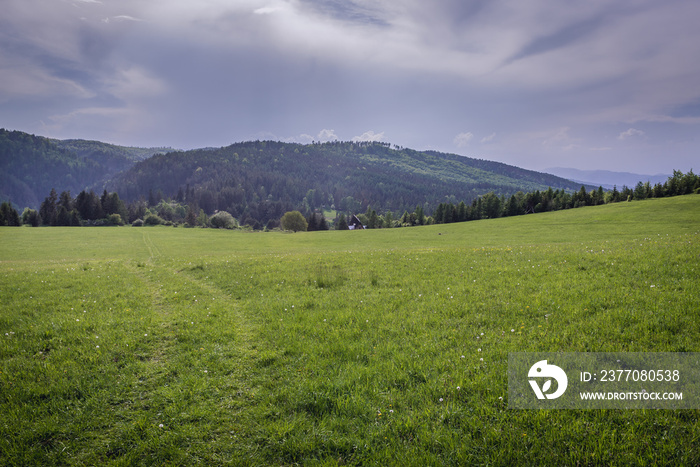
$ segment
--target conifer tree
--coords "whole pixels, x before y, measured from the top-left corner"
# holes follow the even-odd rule
[[[6,201],[0,205],[0,226],[21,226],[21,221],[18,212],[12,207],[10,203]]]
[[[424,212],[422,206],[418,205],[415,210],[416,214],[417,225],[424,225],[425,221],[425,217]]]
[[[40,214],[42,221],[44,225],[55,225],[56,217],[56,208],[57,194],[55,188],[52,189],[49,195],[42,203],[40,207]]]
[[[318,227],[317,222],[316,215],[317,214],[312,212],[308,217],[306,220],[307,224],[307,230],[310,231],[314,231],[319,230]],[[290,230],[292,229],[287,229]]]
[[[372,210],[369,217],[368,224],[368,228],[373,229],[378,228],[379,226],[379,219],[377,214],[375,210]]]
[[[187,213],[185,219],[185,223],[190,227],[194,227],[197,223],[197,218],[195,213],[196,209],[194,206],[190,205],[189,204]]]

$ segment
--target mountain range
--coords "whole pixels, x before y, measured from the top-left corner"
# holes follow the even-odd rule
[[[491,191],[502,196],[551,188],[574,192],[582,185],[554,175],[524,169],[501,163],[432,151],[420,151],[378,142],[339,142],[304,144],[262,141],[236,143],[226,147],[179,151],[168,148],[132,148],[85,140],[56,140],[0,128],[0,199],[10,201],[21,210],[25,207],[37,208],[53,187],[59,192],[70,191],[74,197],[81,190],[115,191],[126,201],[168,198],[196,205],[208,213],[223,209],[238,217],[251,217],[263,221],[291,209],[332,209],[358,211],[366,209],[401,211],[421,206],[431,209],[443,202],[468,202]]]

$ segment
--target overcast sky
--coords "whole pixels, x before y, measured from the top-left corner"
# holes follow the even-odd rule
[[[0,127],[62,139],[83,138],[133,146],[169,146],[184,149],[226,145],[243,140],[268,139],[299,142],[372,139],[417,149],[435,149],[539,170],[555,166],[626,171],[649,174],[700,169],[700,3],[696,0],[622,0],[567,2],[551,0],[4,0],[0,17]]]

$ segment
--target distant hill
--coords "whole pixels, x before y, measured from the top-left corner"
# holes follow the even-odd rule
[[[547,172],[574,181],[588,185],[601,186],[606,189],[612,189],[616,186],[619,190],[624,186],[634,188],[638,182],[650,182],[652,186],[657,183],[663,183],[672,175],[666,174],[647,175],[624,172],[618,172],[602,170],[582,170],[571,168],[554,167],[545,170]]]
[[[430,151],[419,151],[376,142],[335,142],[307,145],[266,141],[237,143],[226,147],[179,151],[168,148],[133,148],[86,140],[57,140],[15,131],[0,129],[0,200],[10,200],[21,210],[25,207],[37,208],[53,187],[59,192],[70,191],[74,197],[84,189],[116,191],[127,202],[142,198],[157,202],[163,197],[194,205],[210,214],[217,210],[225,210],[243,221],[253,220],[264,225],[269,219],[279,219],[285,211],[296,209],[306,212],[323,209],[335,209],[350,212],[364,211],[370,206],[378,211],[411,212],[419,205],[430,211],[440,203],[469,201],[490,192],[505,196],[519,192],[545,191],[550,187],[571,192],[579,190],[582,185],[553,175],[527,170],[501,163]]]
[[[80,191],[87,188],[100,189],[111,177],[158,152],[169,152],[172,148],[128,148],[94,141],[76,140],[55,140],[22,132],[0,129],[0,200],[9,200],[21,209],[25,207],[37,208],[52,188],[62,191],[70,191],[74,196]]]
[[[579,190],[582,185],[553,175],[536,172],[500,163],[435,152],[393,147],[386,143],[335,142],[306,145],[266,141],[236,143],[219,149],[195,150],[157,155],[138,163],[109,182],[106,187],[128,201],[164,196],[195,204],[209,214],[216,210],[225,210],[245,222],[249,217],[264,225],[267,220],[277,219],[288,209],[310,210],[334,207],[338,210],[360,212],[370,206],[378,211],[412,211],[418,205],[433,208],[443,202],[469,201],[489,192],[508,196],[519,191],[527,192],[551,188],[572,191]]]

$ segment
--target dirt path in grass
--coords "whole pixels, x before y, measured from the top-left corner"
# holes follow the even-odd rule
[[[158,345],[153,348],[150,360],[153,364],[175,367],[178,373],[194,371],[197,366],[215,365],[238,380],[234,385],[246,388],[245,376],[251,359],[257,354],[254,337],[256,333],[254,326],[247,321],[238,302],[226,292],[207,280],[193,277],[192,273],[175,263],[160,258],[157,248],[146,235],[145,241],[153,255],[145,265],[138,263],[126,264],[134,276],[144,283],[149,292],[151,309],[155,311],[154,336]]]

